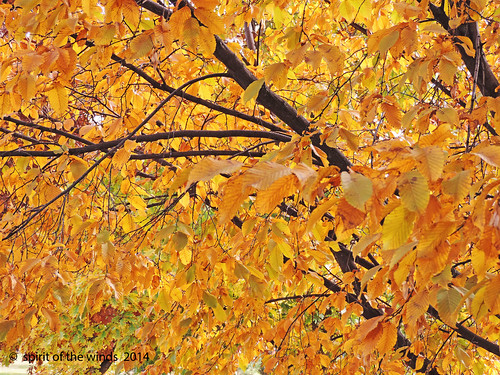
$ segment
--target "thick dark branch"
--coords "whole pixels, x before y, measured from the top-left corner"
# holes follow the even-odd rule
[[[484,55],[480,38],[477,22],[468,22],[461,25],[455,29],[450,28],[449,22],[449,18],[442,8],[438,7],[429,2],[429,7],[436,21],[454,37],[455,44],[461,55],[462,59],[473,78],[476,64],[476,57],[468,55],[462,46],[462,42],[457,36],[470,38],[477,55],[479,53],[479,67],[477,77],[477,84],[483,96],[495,97],[499,96],[498,88],[499,83]]]
[[[183,137],[188,138],[200,138],[204,137],[219,138],[237,137],[254,138],[263,138],[272,139],[281,142],[288,142],[292,139],[288,135],[266,131],[236,130],[223,130],[219,131],[203,130],[180,130],[169,132],[135,136],[128,139],[138,142],[152,142],[162,140],[166,140]],[[71,148],[67,151],[69,155],[80,155],[91,152],[98,151],[105,151],[120,144],[126,138],[121,138],[116,140],[98,143],[76,148]],[[60,155],[60,152],[46,151],[13,150],[11,151],[0,152],[0,157],[25,156],[52,157]],[[144,158],[150,159],[146,153]]]
[[[315,130],[310,127],[310,123],[302,116],[298,115],[297,111],[281,97],[272,91],[264,84],[259,93],[258,102],[277,116],[281,120],[297,133],[302,135]],[[237,55],[233,53],[219,37],[215,35],[216,43],[216,49],[213,55],[225,65],[229,72],[239,85],[244,89],[251,83],[257,79],[253,73],[249,70]],[[340,170],[347,171],[351,164],[349,160],[338,149],[329,147],[325,144],[321,144],[319,134],[316,134],[312,139],[313,144],[326,153],[330,164],[339,167]],[[171,13],[165,8],[149,0],[135,0],[139,5],[160,16],[170,16]]]
[[[475,345],[482,348],[495,355],[500,356],[500,346],[474,333],[458,322],[454,327],[449,327],[454,330],[463,338]],[[426,312],[434,318],[442,321],[437,310],[434,307],[430,306]]]
[[[258,102],[273,113],[297,133],[301,135],[314,130],[310,127],[310,123],[302,116],[298,115],[297,111],[281,97],[272,91],[264,84],[261,89],[258,96]],[[257,79],[255,76],[245,65],[226,45],[217,35],[216,38],[216,49],[214,53],[215,57],[225,65],[236,81],[243,89],[247,89],[248,85]],[[317,134],[311,139],[314,145],[324,151],[327,155],[329,163],[332,165],[338,166],[340,170],[347,171],[351,164],[349,161],[338,149],[329,147],[325,144],[321,144],[319,135]]]
[[[184,91],[175,92],[175,95],[189,101],[199,104],[216,111],[222,113],[238,118],[257,124],[273,131],[281,132],[285,132],[284,130],[277,126],[254,116],[248,115],[233,109],[224,107],[220,105],[187,93]],[[152,87],[171,93],[175,91],[175,89],[163,83],[157,81],[146,73],[141,69],[127,62],[118,56],[114,54],[110,58],[134,72],[147,81]]]

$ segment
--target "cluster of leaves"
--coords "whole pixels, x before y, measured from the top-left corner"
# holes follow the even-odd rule
[[[33,352],[116,353],[121,360],[107,363],[59,361],[39,364],[37,371],[104,372],[110,368],[148,372],[231,373],[258,362],[266,373],[408,373],[498,373],[500,322],[500,138],[499,57],[500,13],[497,0],[444,1],[438,6],[429,1],[277,1],[179,0],[165,4],[148,0],[13,0],[0,3],[0,156],[2,160],[0,172],[0,352]],[[124,361],[122,353],[148,354],[145,361]]]

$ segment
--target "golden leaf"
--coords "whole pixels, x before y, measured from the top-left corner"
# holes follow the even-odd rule
[[[403,205],[407,210],[422,213],[426,208],[429,201],[430,192],[425,177],[418,171],[404,173],[399,179],[398,186]]]
[[[42,314],[45,316],[48,321],[50,329],[53,331],[58,331],[60,326],[59,319],[58,315],[53,311],[43,307],[41,309]]]
[[[340,126],[339,131],[339,136],[345,140],[349,148],[354,151],[357,151],[359,147],[359,137],[354,134],[346,129]]]
[[[271,186],[264,190],[260,190],[257,194],[257,197],[255,203],[256,211],[259,213],[266,213],[270,212],[286,197],[295,193],[297,188],[296,186],[298,181],[296,175],[287,175],[275,181]]]
[[[496,167],[500,167],[500,146],[496,145],[487,145],[489,146],[482,147],[476,151],[472,152],[472,154],[474,154],[478,156],[483,160],[489,164],[490,164]]]
[[[404,244],[412,231],[415,218],[414,214],[408,211],[403,206],[399,206],[385,217],[383,226],[382,235],[383,245],[384,249],[392,249],[397,248]]]
[[[369,200],[372,195],[373,191],[373,186],[371,180],[365,176],[361,174],[353,172],[349,173],[343,171],[341,174],[342,185],[344,189],[344,196],[348,203],[357,208],[361,210],[364,210],[365,203]]]
[[[205,56],[212,56],[216,48],[216,40],[214,35],[210,30],[205,27],[200,27],[199,32],[198,44],[202,52]]]
[[[67,111],[68,107],[68,96],[65,88],[61,83],[56,82],[51,90],[47,94],[50,104],[56,113],[58,115],[62,115]]]
[[[438,310],[440,318],[445,322],[451,324],[455,324],[456,319],[457,311],[460,306],[462,295],[453,287],[449,288],[440,289],[437,293],[437,304],[436,309]]]
[[[151,37],[149,33],[143,33],[132,39],[130,44],[131,56],[132,59],[136,59],[144,56],[148,54],[153,48],[153,42]]]
[[[222,160],[211,158],[204,158],[194,166],[189,174],[189,179],[186,186],[190,186],[192,182],[199,181],[208,181],[219,174],[224,173],[231,174],[238,170],[243,164],[240,162],[232,160]]]
[[[126,148],[120,148],[114,155],[112,159],[113,161],[113,166],[118,169],[121,169],[129,159],[130,157],[130,152],[125,149]]]
[[[466,170],[457,173],[456,175],[442,182],[443,191],[444,193],[452,196],[456,200],[460,200],[464,198],[468,194],[470,186],[470,170]]]
[[[88,167],[87,163],[82,159],[78,158],[76,158],[71,161],[70,166],[70,170],[72,175],[75,180],[82,176],[86,171],[87,171]]]
[[[430,146],[432,147],[417,148],[411,151],[418,163],[417,167],[424,176],[431,181],[435,181],[442,176],[444,166],[446,157],[446,152],[439,147],[434,147]]]
[[[242,95],[242,100],[244,104],[253,99],[257,99],[259,92],[264,84],[265,80],[266,79],[263,78],[256,80],[249,84]]]
[[[206,26],[212,35],[221,35],[225,34],[226,30],[222,19],[212,10],[206,9],[202,7],[194,9],[194,13],[195,17],[205,26]]]
[[[248,197],[250,190],[243,185],[243,179],[242,175],[230,178],[226,183],[223,189],[223,193],[218,213],[219,217],[219,223],[222,225],[229,221],[236,213],[241,205]]]
[[[381,107],[382,109],[385,113],[385,117],[392,128],[400,129],[401,127],[401,121],[402,117],[400,108],[394,103],[386,102],[382,102]]]
[[[287,75],[288,69],[285,63],[275,63],[270,65],[269,65],[264,68],[264,73],[265,81],[269,83],[273,82],[276,88],[279,89],[283,88],[287,82]]]
[[[429,304],[429,294],[427,290],[422,291],[417,293],[407,302],[406,307],[406,314],[408,322],[414,324],[421,316],[425,314],[428,308]]]

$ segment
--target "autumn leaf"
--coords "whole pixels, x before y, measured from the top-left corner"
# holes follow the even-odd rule
[[[207,181],[211,179],[217,175],[222,173],[226,173],[230,174],[236,171],[241,167],[242,163],[237,161],[231,160],[222,160],[211,158],[205,158],[193,167],[189,175],[189,178],[187,182],[187,186],[190,186],[192,182],[199,181]]]
[[[245,90],[242,96],[243,103],[247,103],[249,101],[257,98],[258,94],[264,83],[264,78],[263,78],[256,80],[249,84],[247,88]]]
[[[400,191],[403,206],[409,211],[420,212],[424,211],[429,201],[429,189],[425,177],[417,171],[412,171],[402,175],[398,183]]]
[[[56,82],[51,90],[47,94],[49,102],[54,110],[57,114],[62,115],[68,108],[68,96],[65,88],[61,83]]]
[[[480,148],[478,151],[476,151],[472,153],[478,156],[483,160],[492,165],[496,167],[500,167],[500,146],[494,145],[491,145]]]
[[[352,173],[342,172],[341,177],[346,199],[351,205],[361,210],[364,210],[364,206],[365,204],[371,196],[373,191],[373,188],[371,180],[361,174],[353,172]]]
[[[408,211],[403,206],[399,206],[384,218],[382,239],[384,244],[384,249],[390,249],[397,248],[405,243],[409,236],[413,228],[414,221],[415,217],[414,214]]]
[[[287,75],[288,69],[284,63],[276,63],[268,66],[264,68],[264,73],[265,81],[269,83],[273,82],[277,89],[280,89],[284,87],[287,81]]]

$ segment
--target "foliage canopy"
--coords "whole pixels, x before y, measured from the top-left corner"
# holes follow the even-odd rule
[[[114,353],[119,360],[87,361],[51,361],[37,364],[37,371],[84,373],[134,369],[148,373],[231,373],[258,361],[266,373],[454,373],[493,374],[499,372],[500,298],[500,127],[499,62],[500,12],[499,1],[368,1],[356,0],[263,1],[196,0],[165,3],[146,0],[4,0],[0,6],[0,158],[0,240],[0,350],[5,353]],[[125,361],[125,353],[136,353],[132,361]]]

